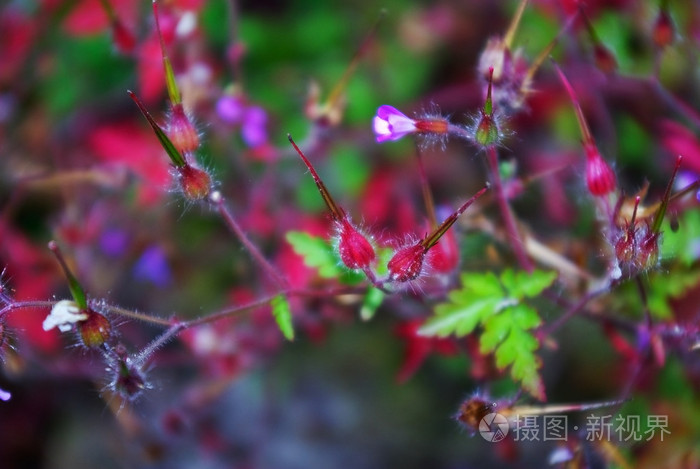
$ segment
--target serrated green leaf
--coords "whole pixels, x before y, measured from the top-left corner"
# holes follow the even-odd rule
[[[291,310],[288,300],[284,295],[281,294],[274,297],[271,301],[272,313],[280,330],[286,339],[291,341],[294,340],[294,333]]]
[[[286,234],[286,239],[290,244],[295,252],[304,258],[304,264],[309,267],[316,268],[322,278],[336,278],[342,283],[351,285],[361,282],[364,278],[363,274],[347,270],[342,267],[334,249],[327,241],[322,238],[313,236],[305,232],[295,231],[291,231]]]
[[[510,332],[511,326],[510,314],[495,314],[483,322],[484,331],[480,338],[480,349],[481,353],[485,354],[493,352],[502,341],[507,337]]]
[[[700,271],[677,268],[668,274],[654,273],[648,283],[648,306],[650,311],[655,318],[662,319],[667,319],[671,317],[672,311],[669,301],[675,298],[679,298],[689,289],[700,283]]]
[[[484,273],[463,273],[461,277],[463,288],[464,291],[473,296],[484,297],[492,297],[503,298],[505,294],[500,282],[493,272],[488,272]]]
[[[507,270],[498,278],[494,273],[463,273],[461,287],[449,293],[447,302],[436,306],[434,316],[428,319],[418,332],[422,335],[444,337],[450,335],[460,337],[473,332],[480,324],[483,329],[480,339],[480,352],[485,353],[494,353],[497,366],[502,369],[510,366],[511,377],[522,384],[523,388],[539,399],[544,399],[544,388],[539,374],[540,360],[535,354],[540,344],[531,331],[541,324],[541,319],[536,310],[524,302],[526,298],[537,296],[555,280],[557,273],[538,271],[530,273]]]
[[[523,330],[533,329],[541,324],[542,322],[536,310],[526,304],[520,303],[513,306],[509,311],[510,318],[514,325]]]
[[[367,321],[373,318],[376,312],[376,311],[383,301],[385,296],[385,293],[377,288],[371,286],[368,290],[364,298],[363,303],[360,310],[360,316],[363,321]]]
[[[539,374],[539,370],[541,362],[534,352],[536,351],[539,345],[537,340],[528,332],[515,327],[496,350],[495,354],[497,367],[502,368],[510,366],[510,373],[512,378],[522,384],[524,389],[540,400],[544,400],[544,387]]]
[[[501,279],[505,288],[511,296],[520,300],[526,297],[534,297],[540,294],[544,289],[548,287],[553,283],[557,276],[556,272],[552,271],[547,271],[535,270],[531,272],[518,271],[518,272],[508,269],[501,274]]]
[[[501,300],[498,298],[487,298],[474,301],[469,304],[452,304],[448,303],[439,305],[435,308],[435,316],[427,320],[419,330],[419,335],[445,337],[451,335],[462,337],[472,332],[483,319],[483,317],[491,314],[496,310]]]
[[[286,239],[291,245],[295,252],[304,258],[304,263],[306,266],[318,269],[320,276],[324,278],[335,278],[339,276],[341,272],[336,259],[330,246],[326,241],[321,238],[313,236],[305,232],[291,231],[286,234]]]

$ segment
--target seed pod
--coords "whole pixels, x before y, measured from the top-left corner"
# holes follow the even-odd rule
[[[81,321],[76,324],[77,330],[83,344],[89,348],[98,348],[108,341],[111,335],[112,329],[110,321],[103,315],[91,309],[86,311],[87,319]]]
[[[211,188],[211,178],[207,172],[186,163],[184,166],[176,168],[178,179],[184,195],[188,200],[197,201],[205,198],[209,195]]]

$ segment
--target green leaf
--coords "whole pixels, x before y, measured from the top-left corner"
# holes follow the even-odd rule
[[[496,351],[496,365],[500,368],[510,365],[511,367],[510,372],[513,379],[520,382],[525,390],[535,397],[540,400],[545,400],[544,386],[539,373],[539,369],[541,366],[541,361],[534,353],[537,349],[539,345],[538,341],[529,333],[520,329],[514,328],[506,339]]]
[[[419,330],[419,335],[445,337],[451,335],[462,337],[472,332],[485,316],[490,315],[497,307],[500,302],[499,298],[487,298],[477,300],[467,304],[461,304],[447,303],[439,305],[435,308],[435,316],[427,320]]]
[[[544,289],[548,287],[553,283],[557,276],[556,272],[552,271],[540,271],[536,270],[530,273],[521,271],[516,272],[508,268],[501,276],[501,280],[506,290],[514,297],[520,300],[526,297],[532,298],[540,294]]]
[[[372,286],[367,292],[364,298],[362,306],[360,310],[360,316],[363,321],[367,321],[373,318],[378,308],[382,303],[386,294],[381,290]]]
[[[286,239],[290,244],[295,252],[304,258],[304,263],[306,266],[318,269],[319,275],[323,278],[336,278],[342,283],[351,285],[361,282],[364,278],[363,273],[354,272],[342,267],[341,262],[336,253],[336,251],[327,241],[322,238],[313,236],[305,232],[295,231],[291,231],[286,234]]]
[[[170,158],[174,166],[181,168],[187,164],[184,158],[177,149],[167,135],[155,121],[138,97],[132,92],[128,90],[128,93],[146,119],[159,140],[162,146]]]
[[[275,319],[280,330],[286,339],[291,341],[294,340],[294,331],[293,327],[291,309],[287,299],[283,294],[281,294],[274,297],[271,301],[272,312]]]
[[[418,332],[423,335],[444,337],[450,335],[461,337],[472,332],[480,325],[483,330],[480,339],[480,352],[485,353],[494,353],[497,366],[502,369],[510,366],[511,377],[522,385],[524,389],[539,399],[545,399],[544,387],[539,374],[541,362],[535,354],[540,344],[531,331],[543,322],[536,310],[524,302],[525,299],[535,297],[555,281],[556,272],[536,271],[531,273],[506,270],[498,277],[492,273],[466,273],[462,275],[462,286],[449,293],[447,302],[436,306],[434,316],[428,319]]]
[[[650,311],[655,318],[662,319],[669,319],[672,315],[672,310],[669,301],[675,298],[679,298],[684,295],[686,291],[700,283],[700,272],[696,269],[684,269],[679,267],[667,274],[656,272],[650,276],[648,284],[648,306]]]
[[[676,232],[672,231],[668,220],[664,221],[662,230],[663,234],[660,250],[661,259],[663,260],[677,257],[685,266],[690,266],[700,258],[700,249],[697,248],[700,244],[700,210],[687,210],[678,220],[679,226]]]

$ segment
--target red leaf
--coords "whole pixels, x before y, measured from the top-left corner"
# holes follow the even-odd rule
[[[138,96],[145,102],[153,102],[160,98],[166,87],[166,81],[160,44],[157,34],[155,30],[141,43],[138,55],[138,62],[137,67],[138,75],[139,91]]]
[[[665,120],[660,125],[661,140],[664,148],[673,156],[674,160],[679,155],[683,155],[683,165],[688,167],[697,173],[700,173],[700,141],[693,132],[680,124],[669,120]]]
[[[157,202],[161,199],[164,190],[170,184],[171,178],[169,171],[168,159],[158,141],[149,130],[130,122],[124,122],[105,125],[94,130],[90,136],[88,144],[101,161],[124,166],[138,176],[143,185],[139,188],[139,201],[146,204],[152,204]]]
[[[413,320],[402,323],[398,326],[395,333],[400,337],[404,339],[406,344],[405,349],[404,360],[397,375],[397,381],[404,383],[414,375],[430,354],[434,352],[444,355],[450,356],[457,353],[457,346],[449,339],[437,338],[418,335],[418,331],[424,322],[420,320]]]
[[[0,83],[11,81],[19,71],[23,65],[36,33],[36,25],[32,19],[23,15],[20,11],[12,8],[6,8],[0,12],[0,29],[2,38],[0,40]]]
[[[66,31],[71,34],[77,36],[95,35],[108,29],[110,25],[110,20],[100,0],[82,0],[77,2],[65,19],[63,25]],[[116,15],[124,25],[132,29],[136,23],[137,13],[137,2],[134,0],[108,0],[114,10]]]

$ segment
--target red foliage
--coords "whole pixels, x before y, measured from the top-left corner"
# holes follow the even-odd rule
[[[118,123],[108,124],[97,128],[89,135],[88,144],[92,152],[104,163],[124,166],[134,173],[140,180],[138,195],[139,202],[148,205],[157,203],[161,200],[164,191],[170,183],[171,177],[169,173],[168,159],[158,141],[149,130],[141,127],[131,122],[126,121]]]

